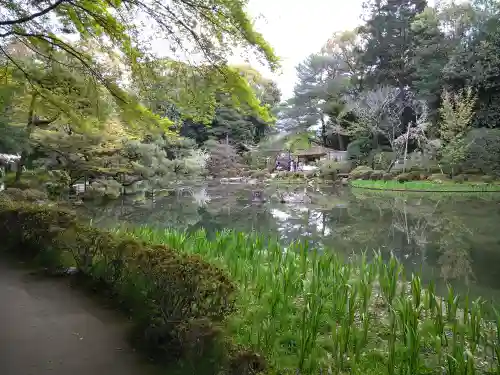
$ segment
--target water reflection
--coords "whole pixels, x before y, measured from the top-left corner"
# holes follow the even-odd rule
[[[154,203],[150,200],[138,202],[120,201],[101,207],[86,207],[86,213],[101,226],[112,226],[119,222],[131,225],[149,225],[161,228],[170,227],[191,230],[205,228],[209,234],[225,229],[234,229],[240,231],[257,231],[268,235],[279,236],[284,243],[296,240],[308,241],[311,246],[320,246],[340,252],[345,255],[378,249],[387,257],[393,252],[405,265],[408,272],[419,270],[427,281],[433,278],[444,291],[446,281],[458,289],[470,288],[472,293],[488,298],[500,296],[500,272],[496,270],[500,260],[500,204],[495,200],[441,198],[427,198],[406,196],[390,197],[376,196],[357,191],[312,188],[307,191],[312,203],[281,204],[278,199],[272,199],[277,187],[260,187],[267,200],[263,202],[252,202],[252,191],[257,188],[234,184],[213,186],[192,187],[179,194],[175,194],[156,199]]]

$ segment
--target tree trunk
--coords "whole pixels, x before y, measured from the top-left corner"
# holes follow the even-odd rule
[[[403,167],[403,173],[406,172],[406,164],[407,156],[409,135],[411,123],[408,124],[406,139],[405,142],[404,162]]]
[[[339,149],[340,151],[344,151],[344,145],[342,135],[339,133],[337,133],[338,139]]]
[[[326,147],[327,142],[326,127],[326,126],[323,115],[320,116],[320,117],[322,125],[321,126],[321,136],[323,144],[323,145],[321,146]]]
[[[33,93],[32,98],[30,104],[28,115],[28,120],[27,124],[26,129],[28,140],[32,132],[34,123],[34,110],[36,102],[37,93]],[[23,168],[29,155],[28,150],[26,149],[21,152],[21,157],[18,163],[15,178],[15,182],[19,182],[21,178]]]

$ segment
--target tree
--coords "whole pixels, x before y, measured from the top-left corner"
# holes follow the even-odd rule
[[[452,167],[452,175],[455,168],[467,158],[467,151],[470,144],[466,139],[474,114],[474,109],[476,101],[476,94],[469,88],[465,91],[459,91],[456,95],[443,90],[442,101],[442,106],[440,110],[440,115],[441,119],[439,128],[441,139],[445,142],[442,152],[442,161],[446,164]]]
[[[228,177],[239,176],[243,169],[243,160],[240,155],[238,155],[234,147],[228,144],[211,140],[206,142],[205,146],[210,155],[207,161],[207,168],[210,175],[218,177]]]
[[[344,66],[342,61],[324,53],[311,55],[297,66],[298,81],[294,89],[294,96],[280,108],[280,118],[282,122],[290,118],[288,129],[300,133],[307,130],[313,126],[319,126],[320,134],[318,142],[325,146],[329,145],[331,135],[338,136],[342,134],[339,124],[334,122],[337,116],[329,116],[335,113],[338,105],[342,106],[341,99],[348,77],[343,75]],[[342,141],[337,142],[342,146]]]
[[[450,55],[454,46],[441,30],[441,24],[438,12],[436,9],[428,7],[421,13],[416,16],[411,25],[411,29],[414,34],[414,53],[412,62],[413,68],[413,86],[418,97],[428,103],[430,111],[430,116],[432,120],[436,121],[438,117],[438,110],[440,103],[440,98],[442,87],[444,83],[443,73],[443,69],[447,63]]]
[[[97,46],[102,46],[101,51],[114,56],[119,51],[134,83],[141,82],[141,78],[148,74],[150,63],[157,59],[146,41],[154,37],[167,41],[172,53],[195,52],[210,64],[208,69],[202,65],[199,70],[203,76],[211,77],[215,74],[227,78],[228,84],[235,88],[235,95],[241,95],[241,100],[252,104],[255,100],[245,81],[225,66],[226,56],[232,45],[243,45],[249,51],[266,60],[273,69],[278,66],[278,60],[272,49],[262,36],[253,29],[251,21],[244,10],[244,2],[218,0],[209,4],[179,0],[167,5],[161,1],[153,0],[7,0],[0,5],[0,56],[14,65],[31,84],[38,85],[39,81],[23,60],[18,58],[16,51],[6,47],[8,43],[15,42],[22,45],[32,52],[38,61],[49,63],[58,61],[57,54],[63,52],[77,61],[77,68],[86,76],[94,78],[112,94],[118,104],[130,115],[135,114],[144,120],[149,119],[161,126],[167,125],[148,111],[118,83],[105,73],[105,69],[99,62],[99,57],[73,43],[69,42],[65,35],[78,39],[84,44],[92,43]],[[206,100],[203,92],[191,91],[186,101],[201,103]],[[148,20],[148,30],[144,26],[144,20]]]
[[[487,8],[472,4],[472,19],[463,33],[465,33],[460,44],[444,69],[444,76],[449,90],[457,91],[466,87],[472,87],[477,93],[477,105],[473,122],[473,127],[496,127],[500,126],[499,108],[497,104],[500,98],[500,87],[496,78],[500,73],[500,60],[499,56],[500,50],[500,34],[499,30],[500,24],[500,9],[498,5]]]
[[[474,109],[477,98],[471,87],[465,90],[461,90],[454,94],[444,90],[442,94],[442,105],[440,109],[440,135],[442,140],[449,142],[456,138],[463,138],[470,128],[474,113]]]
[[[360,28],[360,32],[363,36],[366,44],[361,56],[361,62],[367,69],[366,83],[372,88],[378,85],[388,85],[403,89],[412,85],[413,67],[411,63],[414,51],[414,34],[410,26],[417,15],[423,11],[427,5],[426,0],[389,0],[383,2],[379,0],[369,0],[364,5],[367,15],[366,24]]]
[[[395,155],[391,164],[390,169],[401,154],[405,153],[405,161],[409,140],[422,141],[425,137],[428,113],[425,102],[416,100],[411,92],[406,92],[394,87],[382,86],[375,90],[362,93],[358,98],[347,97],[347,110],[353,112],[356,117],[356,122],[350,131],[357,138],[370,138],[372,142],[372,149],[377,150],[380,145],[380,140],[388,142]]]
[[[363,90],[364,68],[360,63],[360,54],[362,51],[362,38],[359,32],[359,28],[354,30],[344,31],[334,33],[332,37],[328,39],[325,45],[322,49],[322,52],[325,53],[333,59],[338,62],[338,65],[336,74],[340,76],[348,77],[350,82],[349,89],[352,90],[352,94],[358,93]]]

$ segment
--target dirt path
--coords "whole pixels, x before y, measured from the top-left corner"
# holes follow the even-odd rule
[[[64,279],[55,279],[31,275],[28,271],[15,267],[10,263],[0,260],[0,375],[157,375],[161,372],[152,365],[141,360],[128,344],[125,337],[127,324],[119,314],[101,308],[92,300],[80,292],[69,287]]]

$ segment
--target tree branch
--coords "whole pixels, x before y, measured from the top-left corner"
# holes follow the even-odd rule
[[[44,9],[39,12],[32,14],[28,16],[24,17],[14,20],[1,21],[0,26],[4,26],[13,25],[24,23],[31,21],[36,18],[44,15],[48,13],[56,8],[64,2],[67,0],[57,0],[55,3]],[[0,35],[1,36],[5,36],[10,34],[8,33],[7,33]]]

